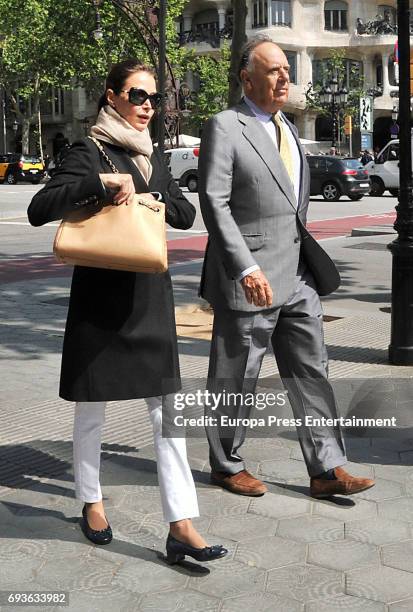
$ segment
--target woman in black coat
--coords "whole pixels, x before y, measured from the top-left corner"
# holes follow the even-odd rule
[[[76,402],[74,425],[74,464],[76,496],[84,502],[82,528],[86,536],[96,544],[108,544],[113,537],[104,511],[99,480],[101,434],[107,401],[145,398],[153,426],[160,489],[164,516],[170,527],[167,545],[168,561],[174,563],[187,554],[202,561],[222,557],[228,552],[221,546],[209,547],[193,526],[190,518],[199,515],[195,487],[186,456],[185,439],[162,438],[162,409],[180,387],[180,379],[172,287],[169,272],[158,274],[136,273],[75,266],[73,276],[63,349],[60,388],[60,397]],[[176,185],[159,152],[153,148],[147,127],[160,101],[152,69],[136,60],[127,60],[114,66],[108,75],[105,93],[100,102],[100,112],[91,132],[120,173],[114,173],[92,139],[86,138],[74,144],[49,182],[35,195],[28,209],[29,221],[36,226],[65,217],[80,207],[89,207],[92,212],[103,203],[131,204],[135,194],[165,202],[166,220],[174,228],[189,229],[194,221],[195,210]]]

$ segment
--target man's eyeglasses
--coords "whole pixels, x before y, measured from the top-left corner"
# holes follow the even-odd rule
[[[160,107],[163,97],[161,93],[148,94],[145,90],[133,87],[128,90],[120,90],[123,92],[129,94],[128,98],[130,103],[141,107],[148,98],[153,109]]]

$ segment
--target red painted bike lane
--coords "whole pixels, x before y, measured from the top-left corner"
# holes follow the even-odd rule
[[[0,284],[4,284],[29,280],[70,276],[72,272],[72,267],[57,262],[55,258],[51,256],[39,257],[18,258],[0,262]],[[395,211],[376,215],[363,215],[308,222],[307,227],[314,237],[319,240],[349,236],[353,228],[387,224],[391,224],[395,221],[396,215]],[[187,238],[168,240],[168,257],[170,266],[175,264],[189,262],[202,259],[207,239],[206,235],[198,235]]]

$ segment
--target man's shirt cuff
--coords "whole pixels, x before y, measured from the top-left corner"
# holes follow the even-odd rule
[[[252,266],[251,266],[243,271],[237,278],[238,281],[241,281],[244,277],[253,272],[260,269],[260,267],[256,264]]]

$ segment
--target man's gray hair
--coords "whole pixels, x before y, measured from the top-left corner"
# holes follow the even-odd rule
[[[244,69],[250,70],[253,60],[253,53],[257,47],[264,43],[269,43],[273,44],[278,47],[280,46],[267,35],[257,35],[247,41],[243,47],[241,52],[241,56],[239,65],[238,76],[241,82],[241,71]]]

